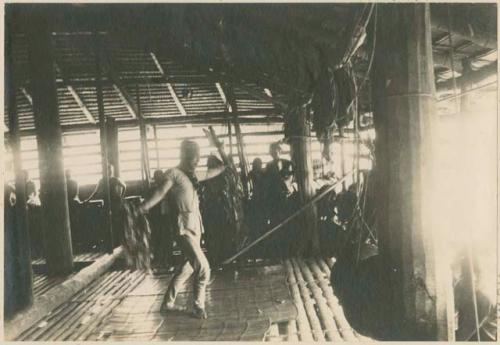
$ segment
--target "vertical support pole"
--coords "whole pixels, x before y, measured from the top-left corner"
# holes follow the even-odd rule
[[[460,86],[462,95],[460,98],[460,111],[463,116],[472,110],[472,106],[471,105],[473,97],[473,93],[469,93],[467,92],[473,88],[473,84],[470,79],[470,76],[472,73],[471,61],[465,58],[462,62],[462,77],[459,79],[462,81]]]
[[[231,159],[233,159],[233,146],[232,129],[232,124],[230,119],[228,116],[227,124],[228,128],[229,144],[229,151]]]
[[[157,169],[161,169],[160,163],[159,152],[159,147],[157,131],[157,127],[155,124],[153,127],[154,134],[155,148],[156,155]]]
[[[444,258],[438,255],[439,245],[446,247],[445,243],[437,242],[443,237],[434,223],[435,216],[432,211],[433,169],[433,159],[431,142],[436,100],[433,70],[429,4],[380,4],[380,14],[384,19],[379,26],[373,72],[374,115],[376,136],[379,225],[379,240],[380,252],[388,278],[388,286],[392,291],[393,320],[396,328],[400,330],[399,339],[424,340],[453,340],[453,307],[451,282]]]
[[[112,165],[114,169],[114,173],[115,177],[120,178],[119,150],[118,139],[118,127],[114,118],[112,117],[107,117],[106,120],[107,142],[108,145],[107,148],[108,163]]]
[[[9,136],[13,157],[15,175],[16,203],[13,209],[4,204],[4,238],[5,248],[4,265],[5,269],[4,284],[4,291],[5,315],[8,319],[14,313],[31,305],[33,301],[33,285],[29,234],[27,222],[25,183],[22,172],[19,123],[17,114],[16,85],[12,54],[13,36],[8,34],[6,38],[6,81],[8,96]]]
[[[144,178],[143,183],[144,192],[147,193],[150,188],[150,169],[148,149],[148,143],[146,127],[144,119],[142,115],[140,97],[140,90],[138,85],[136,85],[136,94],[137,114],[139,121],[140,136],[141,146],[141,164]]]
[[[104,195],[104,216],[103,223],[104,229],[109,230],[105,232],[107,238],[106,240],[108,252],[112,254],[114,247],[111,200],[110,193],[110,178],[108,166],[108,142],[106,124],[106,118],[104,110],[104,106],[102,85],[101,64],[101,44],[99,35],[96,30],[94,34],[94,44],[95,64],[96,88],[98,111],[100,134],[101,154],[102,168]]]
[[[307,203],[314,195],[313,180],[314,175],[313,168],[310,128],[307,122],[307,107],[300,106],[295,109],[291,109],[286,118],[290,136],[291,157],[295,167],[295,178],[297,182],[300,201],[303,204]],[[316,205],[312,205],[304,213],[300,220],[302,223],[302,228],[306,231],[307,241],[304,241],[304,247],[298,248],[299,254],[318,255],[320,250],[317,222],[317,209]]]
[[[37,142],[38,146],[41,191],[40,195],[43,218],[42,223],[46,243],[45,247],[48,270],[51,275],[63,275],[73,272],[73,258],[66,184],[63,164],[62,145],[62,134],[58,111],[56,82],[55,78],[53,53],[48,14],[42,11],[34,10],[30,14],[30,23],[28,36],[29,50],[29,61],[33,104]]]

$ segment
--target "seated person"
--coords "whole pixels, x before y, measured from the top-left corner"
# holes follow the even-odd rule
[[[262,160],[259,158],[255,158],[252,163],[252,169],[249,173],[249,177],[253,187],[252,198],[252,199],[256,200],[261,198],[263,192],[262,190],[263,186],[264,170],[262,166]]]
[[[35,182],[30,179],[29,173],[26,169],[22,171],[24,181],[25,183],[25,189],[26,203],[28,207],[28,208],[32,208],[37,207],[41,205],[41,202],[38,194],[36,189],[36,185]]]
[[[82,231],[81,222],[81,208],[80,210],[81,203],[78,197],[79,191],[79,186],[77,181],[72,178],[71,174],[71,170],[67,169],[65,172],[67,191],[68,208],[69,212],[73,246],[75,251],[79,251],[82,247],[85,241],[85,235]]]
[[[113,244],[118,244],[122,242],[124,233],[123,232],[123,205],[126,188],[126,184],[121,180],[114,176],[114,171],[113,166],[109,163],[108,168],[109,183],[110,201],[110,205],[112,217],[113,239]],[[96,186],[95,190],[91,194],[84,202],[85,204],[95,197],[98,199],[105,199],[104,190],[104,180],[102,177]]]
[[[114,170],[113,166],[109,163],[108,168],[109,183],[111,203],[112,205],[116,202],[121,203],[125,195],[126,188],[126,184],[120,179],[114,176]],[[104,199],[104,180],[102,177],[97,184],[95,190],[91,194],[84,202],[88,202],[95,197],[98,199]]]
[[[12,183],[7,183],[7,181],[4,185],[4,207],[8,208],[9,207],[14,207],[16,203],[16,194],[15,185]]]

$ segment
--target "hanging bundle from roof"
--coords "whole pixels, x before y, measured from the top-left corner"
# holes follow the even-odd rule
[[[333,71],[329,68],[321,75],[317,82],[311,105],[313,113],[313,128],[319,140],[323,142],[329,138],[334,127],[345,127],[353,118],[353,107],[355,94],[353,76],[348,66]]]

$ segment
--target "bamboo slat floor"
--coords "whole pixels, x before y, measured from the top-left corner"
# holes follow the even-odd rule
[[[65,277],[50,277],[46,274],[37,270],[34,270],[33,275],[33,289],[34,297],[40,296],[59,284],[74,276],[78,270]],[[83,264],[90,263],[100,258],[105,253],[97,252],[92,252],[88,253],[84,253],[80,254],[74,256],[74,261],[78,266],[82,267],[86,265],[80,265]],[[32,264],[43,268],[45,264],[45,259],[37,259],[33,261],[32,260]]]
[[[162,316],[159,311],[162,299],[171,277],[170,275],[147,276],[142,284],[126,297],[120,305],[103,323],[103,327],[97,330],[89,340],[173,340],[177,341],[198,340],[212,341],[219,340],[235,340],[262,341],[271,324],[296,318],[296,312],[286,284],[286,276],[282,265],[268,267],[252,268],[242,268],[237,271],[229,270],[213,273],[214,278],[207,290],[207,312],[210,318],[206,320],[193,319],[188,313],[172,313]],[[192,298],[192,291],[189,289],[179,294],[178,305],[188,305]]]
[[[288,282],[293,299],[298,311],[297,319],[286,323],[283,328],[279,327],[279,335],[274,335],[270,331],[266,338],[267,341],[324,341],[325,339],[329,341],[370,342],[375,341],[358,333],[350,327],[337,298],[334,294],[330,282],[330,272],[335,260],[331,258],[316,258],[314,259],[289,259],[284,262],[287,272]]]
[[[269,267],[243,268],[236,272],[230,270],[214,273],[215,278],[207,290],[207,311],[211,317],[207,320],[196,320],[186,313],[176,313],[163,316],[158,312],[163,296],[172,274],[147,275],[141,272],[113,271],[106,273],[53,312],[21,335],[17,340],[70,340],[74,341],[93,340],[262,340],[272,324],[296,318],[296,310],[288,291],[285,272],[282,265]],[[180,293],[178,303],[187,304],[193,294],[190,288]]]
[[[373,341],[354,331],[348,323],[330,285],[330,270],[334,260],[317,258],[313,259],[289,259],[280,264],[270,263],[266,266],[259,265],[213,272],[214,277],[207,291],[207,311],[210,317],[206,320],[198,320],[185,313],[160,314],[159,310],[162,299],[172,275],[165,270],[152,275],[137,271],[115,270],[106,273],[21,335],[17,340],[70,341],[104,341],[195,340],[302,341]],[[192,292],[189,288],[179,294],[178,305],[186,304],[192,299]]]

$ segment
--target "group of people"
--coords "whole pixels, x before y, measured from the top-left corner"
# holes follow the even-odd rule
[[[261,158],[255,158],[252,164],[252,169],[249,174],[250,179],[253,187],[251,198],[249,203],[248,222],[254,239],[260,236],[273,227],[277,225],[294,212],[298,208],[297,191],[297,187],[294,181],[294,167],[291,161],[282,157],[282,149],[280,143],[271,143],[269,152],[272,159],[264,169]],[[269,241],[257,248],[266,256],[286,256],[293,241],[293,235],[295,232],[293,228],[295,224],[290,223],[287,228],[271,237]]]
[[[153,228],[152,239],[155,260],[164,262],[172,257],[172,248],[162,248],[163,243],[170,247],[174,239],[182,251],[184,260],[172,279],[162,304],[162,311],[167,312],[182,309],[175,305],[176,296],[190,277],[194,274],[194,299],[193,316],[206,319],[205,302],[205,291],[210,279],[210,264],[201,247],[201,242],[204,226],[198,192],[200,184],[220,175],[227,169],[221,161],[212,162],[205,176],[200,176],[196,171],[200,158],[200,150],[196,141],[184,140],[181,144],[180,161],[179,165],[164,172],[160,171],[155,172],[153,187],[146,199],[135,208],[138,215],[147,215]],[[275,224],[283,220],[287,211],[287,202],[294,194],[296,189],[293,182],[293,164],[288,160],[281,158],[281,147],[277,142],[270,146],[270,154],[273,158],[264,169],[260,159],[255,159],[249,176],[253,187],[247,217],[254,220],[250,227],[254,235],[258,236]],[[95,198],[104,199],[104,179],[99,181],[94,191],[84,201],[80,201],[79,184],[66,170],[67,194],[71,223],[77,229],[80,224],[78,212],[82,205]],[[126,187],[125,183],[114,176],[112,166],[109,167],[111,204],[112,214],[121,214],[117,211],[123,204]],[[225,208],[212,200],[205,203],[217,208]],[[27,183],[27,190],[31,191],[32,185]],[[164,228],[167,223],[170,229]]]

